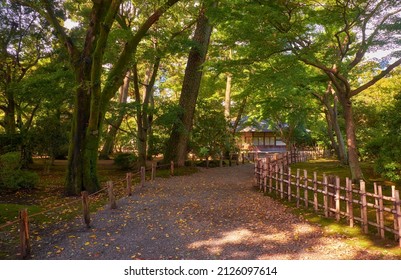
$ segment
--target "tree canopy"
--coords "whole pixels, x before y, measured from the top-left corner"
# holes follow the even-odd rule
[[[269,121],[271,129],[291,148],[312,148],[319,146],[333,152],[343,164],[349,164],[354,180],[364,178],[359,165],[361,160],[375,160],[378,171],[395,180],[400,180],[401,163],[397,153],[390,152],[400,135],[397,119],[399,107],[399,66],[401,62],[401,4],[395,0],[320,0],[316,1],[176,0],[78,0],[5,0],[0,2],[0,76],[0,121],[2,153],[12,150],[23,149],[23,159],[27,161],[35,155],[68,158],[66,193],[73,195],[85,190],[93,192],[100,188],[96,169],[98,157],[109,158],[119,153],[136,153],[139,166],[143,166],[155,156],[164,156],[165,160],[177,160],[182,166],[189,152],[200,157],[215,157],[238,150],[237,124],[245,117],[257,121]],[[47,125],[52,128],[52,135],[43,135]]]

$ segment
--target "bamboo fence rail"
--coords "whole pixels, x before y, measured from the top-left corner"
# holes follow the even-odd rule
[[[360,225],[364,233],[368,233],[371,230],[375,230],[382,239],[391,236],[399,242],[401,248],[401,207],[399,191],[392,185],[391,190],[391,195],[384,195],[383,187],[374,183],[372,191],[368,191],[365,182],[361,180],[358,184],[353,184],[349,178],[346,178],[342,185],[339,176],[329,176],[325,174],[321,175],[321,180],[318,180],[318,175],[315,171],[312,176],[308,175],[307,170],[292,172],[290,165],[292,163],[305,161],[313,155],[301,152],[296,153],[286,153],[258,159],[255,162],[254,183],[261,191],[269,193],[275,193],[278,197],[290,201],[294,200],[297,207],[313,208],[315,212],[322,212],[325,217],[331,217],[338,221],[345,219],[351,228],[357,223]],[[386,190],[388,194],[390,190]]]

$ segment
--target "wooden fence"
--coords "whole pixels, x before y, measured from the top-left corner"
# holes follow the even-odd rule
[[[324,174],[318,176],[317,172],[310,174],[305,170],[297,169],[294,173],[291,169],[290,164],[295,162],[306,161],[311,155],[298,153],[295,155],[288,155],[288,152],[281,155],[255,160],[255,186],[265,193],[274,194],[282,199],[295,202],[298,208],[302,206],[306,208],[313,207],[314,211],[319,212],[323,212],[325,217],[333,217],[338,221],[345,218],[351,228],[358,222],[365,234],[374,229],[381,238],[392,235],[398,241],[401,248],[401,217],[400,198],[399,191],[395,189],[395,186],[383,188],[375,183],[371,186],[367,187],[366,183],[362,180],[357,184],[353,184],[351,180],[347,177],[343,183],[338,176],[328,176]],[[296,159],[295,161],[288,159]]]
[[[2,230],[13,226],[18,225],[20,249],[20,253],[19,254],[22,259],[30,258],[31,252],[30,224],[29,220],[36,216],[43,215],[49,212],[52,213],[56,213],[62,209],[81,202],[81,210],[83,221],[87,228],[90,228],[91,221],[90,212],[90,199],[100,193],[107,193],[108,197],[109,209],[117,209],[116,196],[116,190],[115,186],[119,185],[124,187],[125,196],[131,196],[133,192],[133,187],[132,182],[134,177],[137,176],[140,178],[139,188],[144,187],[145,183],[145,176],[146,170],[143,166],[138,173],[127,173],[125,178],[115,182],[109,180],[104,187],[95,193],[90,194],[86,191],[81,192],[81,198],[78,198],[70,202],[62,204],[58,206],[47,209],[39,213],[36,213],[29,216],[26,208],[19,211],[19,216],[18,220],[7,222],[6,224],[0,225],[0,230]],[[174,175],[174,163],[172,160],[170,164],[160,165],[152,164],[152,168],[147,170],[151,172],[150,180],[153,181],[156,176],[156,168],[169,168],[171,177]]]

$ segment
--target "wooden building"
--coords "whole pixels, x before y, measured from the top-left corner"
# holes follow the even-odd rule
[[[286,143],[282,141],[281,137],[273,130],[269,128],[269,125],[267,121],[260,121],[262,122],[255,123],[245,126],[240,127],[239,132],[239,142],[240,149],[244,151],[267,152],[281,152],[287,150]]]

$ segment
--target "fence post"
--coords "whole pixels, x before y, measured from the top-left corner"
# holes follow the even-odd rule
[[[368,233],[368,225],[367,206],[367,202],[366,191],[365,182],[362,180],[360,180],[360,190],[361,208],[361,214],[363,231],[364,233]]]
[[[276,161],[275,164],[275,194],[278,195],[279,191],[279,168],[278,161]]]
[[[398,235],[399,245],[401,248],[401,211],[400,198],[399,191],[397,190],[395,190],[395,199],[396,213],[397,217],[398,231]]]
[[[396,209],[397,209],[396,196],[395,191],[396,193],[395,186],[391,186],[392,190],[392,197],[394,200],[394,216],[393,221],[394,229],[397,233],[399,229],[399,226],[397,214]],[[395,240],[398,240],[399,236],[399,234],[395,234],[394,236]]]
[[[117,208],[115,196],[113,190],[113,183],[112,181],[108,181],[107,183],[107,187],[108,191],[109,201],[110,209],[115,209]]]
[[[318,209],[318,199],[317,182],[317,174],[316,170],[313,174],[313,181],[314,203],[314,209],[317,213]]]
[[[140,172],[141,176],[141,182],[140,184],[141,188],[145,186],[145,177],[146,173],[145,175],[146,170],[144,166],[141,166]]]
[[[284,173],[284,167],[283,162],[280,166],[280,198],[283,199],[284,197],[284,177],[283,179]]]
[[[269,156],[268,155],[266,159],[267,167],[267,172],[269,179],[269,193],[273,192],[272,191],[272,180],[273,172],[272,167],[271,160]]]
[[[288,188],[287,192],[288,196],[288,201],[291,201],[292,192],[291,187],[291,167],[288,167]]]
[[[329,198],[328,191],[328,180],[326,174],[323,174],[323,180],[324,198],[324,207],[325,217],[329,217],[329,207],[328,202]]]
[[[336,182],[335,186],[336,194],[335,199],[336,199],[335,203],[336,209],[336,221],[340,221],[340,202],[341,204],[340,195],[340,180],[339,176],[336,176]]]
[[[353,205],[353,196],[352,181],[347,176],[346,180],[347,194],[348,194],[347,199],[347,210],[349,221],[350,228],[354,226],[354,222]]]
[[[297,207],[299,207],[300,203],[300,169],[297,169],[296,178],[296,195]]]
[[[127,173],[126,176],[126,184],[127,182],[126,190],[127,196],[132,196],[132,173]]]
[[[174,176],[174,163],[172,160],[170,163],[170,175],[173,176]]]
[[[328,185],[327,183],[328,189],[328,207],[329,213],[328,213],[330,217],[333,216],[334,216],[333,210],[331,209],[336,209],[336,177],[332,175],[330,175],[327,177],[328,181]]]
[[[21,256],[24,260],[25,259],[29,257],[31,252],[29,236],[29,230],[28,213],[27,209],[24,209],[19,211],[20,229],[20,244]]]
[[[87,228],[90,228],[90,218],[89,201],[89,193],[86,191],[82,191],[81,193],[82,201],[82,205],[83,213],[84,223],[85,223]]]
[[[258,162],[256,159],[254,162],[254,179],[253,182],[254,180],[253,184],[255,188],[256,187],[258,186]]]
[[[308,202],[309,204],[308,197],[308,183],[307,170],[304,170],[304,198],[305,207],[308,208]]]
[[[382,187],[380,184],[378,187],[378,196],[379,204],[378,202],[379,210],[379,222],[380,234],[381,238],[385,238],[384,220],[384,211],[383,198]]]
[[[268,174],[267,167],[267,163],[265,158],[263,161],[263,189],[265,194],[267,191],[267,172]]]

